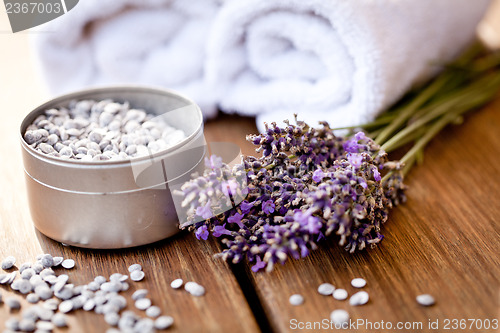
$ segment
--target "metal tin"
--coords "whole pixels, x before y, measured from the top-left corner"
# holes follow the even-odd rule
[[[80,247],[106,249],[138,246],[161,240],[178,232],[179,219],[175,209],[177,205],[173,191],[189,179],[192,173],[202,168],[206,150],[202,113],[193,101],[172,91],[140,86],[112,86],[84,90],[60,96],[38,107],[26,116],[20,127],[21,143],[30,212],[36,228],[45,235],[60,242]],[[71,100],[92,99],[96,100],[111,99],[118,102],[128,101],[132,107],[139,108],[163,117],[173,126],[184,131],[187,138],[174,146],[149,156],[120,161],[107,161],[89,162],[62,159],[40,153],[27,144],[23,138],[26,129],[36,117],[48,109],[67,106]]]

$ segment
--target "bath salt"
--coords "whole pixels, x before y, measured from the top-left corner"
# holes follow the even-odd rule
[[[148,156],[172,147],[186,138],[184,131],[175,128],[169,124],[160,116],[152,114],[140,109],[131,108],[128,102],[120,103],[107,99],[100,101],[88,100],[74,101],[70,102],[68,107],[47,110],[33,120],[32,124],[28,126],[24,134],[24,140],[36,150],[44,154],[64,159],[74,159],[84,161],[113,161]]]

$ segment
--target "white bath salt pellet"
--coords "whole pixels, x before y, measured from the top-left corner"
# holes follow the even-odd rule
[[[6,283],[9,284],[10,284],[16,279],[17,275],[17,271],[14,271],[9,274],[8,275],[8,279]]]
[[[35,331],[36,327],[35,321],[28,319],[22,319],[19,323],[19,330],[26,332],[31,332]]]
[[[64,260],[63,260],[61,264],[63,268],[68,269],[72,269],[75,265],[75,261],[72,259],[66,259]]]
[[[42,331],[46,331],[50,332],[55,329],[55,325],[49,321],[38,321],[36,324],[36,329]]]
[[[0,274],[0,284],[6,284],[9,279],[10,274]]]
[[[97,282],[93,281],[91,282],[87,285],[87,286],[90,291],[96,291],[100,289],[100,285]]]
[[[105,282],[107,281],[105,277],[103,276],[98,276],[94,278],[94,282],[99,283],[97,284],[101,285]]]
[[[21,278],[24,279],[29,280],[35,275],[36,275],[35,271],[31,268],[25,268],[21,273]]]
[[[12,331],[18,331],[19,329],[19,321],[17,318],[11,317],[5,321],[5,328],[6,328]]]
[[[35,304],[39,302],[40,301],[40,297],[36,294],[35,293],[31,293],[27,295],[26,300],[30,303]]]
[[[27,263],[24,263],[20,266],[19,271],[20,275],[21,274],[25,271],[24,270],[31,268],[31,265],[33,265],[29,262],[25,262]]]
[[[43,265],[37,262],[38,263],[33,264],[32,267],[36,274],[38,274],[44,269]]]
[[[420,305],[425,306],[431,306],[436,303],[434,297],[429,294],[421,294],[423,295],[418,295],[416,298],[416,300]]]
[[[300,305],[304,303],[304,297],[299,294],[293,294],[295,295],[291,295],[289,299],[290,304],[296,306]]]
[[[344,289],[336,289],[333,293],[333,298],[335,298],[337,300],[343,300],[347,299],[348,295],[347,291]]]
[[[94,309],[96,305],[95,301],[93,299],[89,299],[84,303],[83,308],[83,310],[86,311],[90,311]]]
[[[111,312],[105,314],[104,318],[107,324],[108,324],[111,326],[117,326],[119,321],[120,317],[117,313],[113,312]]]
[[[138,299],[135,303],[135,307],[140,310],[145,310],[150,307],[152,303],[150,299],[146,298],[140,298],[142,299]]]
[[[137,300],[146,297],[148,293],[148,290],[144,289],[140,289],[136,291],[132,294],[132,300]]]
[[[130,273],[130,279],[133,281],[141,281],[145,277],[145,273],[142,271],[135,270]]]
[[[332,284],[328,283],[322,283],[318,288],[318,292],[319,294],[327,296],[330,295],[334,292],[335,288]]]
[[[54,311],[51,310],[43,307],[35,306],[34,306],[35,310],[39,319],[42,320],[49,321],[52,317],[54,315]]]
[[[65,313],[67,313],[73,310],[73,304],[71,300],[66,300],[60,303],[58,308],[60,312]]]
[[[8,256],[3,260],[1,264],[1,268],[4,270],[6,270],[10,269],[15,265],[16,261],[15,257],[11,256]]]
[[[22,294],[27,294],[32,291],[32,286],[28,280],[23,279],[15,280],[17,281],[21,281],[19,282],[18,291]]]
[[[360,278],[356,278],[351,281],[351,285],[356,288],[362,288],[366,286],[366,281],[364,279]]]
[[[5,303],[10,310],[17,310],[21,308],[21,305],[19,300],[15,298],[11,297],[5,299]]]
[[[161,313],[161,309],[157,306],[151,306],[145,312],[148,317],[154,318],[158,317]]]
[[[65,258],[61,257],[55,256],[57,257],[53,257],[53,266],[55,267],[60,266],[64,259]]]
[[[367,303],[369,301],[369,297],[368,293],[364,291],[361,291],[354,294],[353,294],[349,300],[349,304],[353,306],[363,305]]]
[[[183,284],[183,280],[181,279],[176,279],[172,281],[170,285],[171,285],[172,288],[176,289],[180,288]]]
[[[45,301],[42,305],[43,307],[54,311],[58,309],[58,304],[59,306],[60,302],[58,299],[53,298]]]
[[[64,314],[60,313],[55,313],[51,320],[51,321],[55,326],[60,328],[64,327],[68,327],[67,326],[66,316]]]
[[[174,319],[170,316],[161,316],[156,319],[154,323],[154,327],[159,330],[164,330],[168,328],[173,325],[174,321]]]
[[[48,268],[52,267],[54,265],[54,261],[52,256],[49,254],[44,254],[41,259],[41,263],[43,267]]]
[[[152,319],[148,318],[142,318],[138,320],[134,327],[134,331],[137,332],[152,332],[154,329],[154,322]]]
[[[139,264],[133,264],[128,267],[129,274],[130,273],[132,273],[134,271],[140,271],[142,270],[142,266]]]
[[[121,285],[121,290],[123,291],[127,291],[130,287],[129,283],[125,282],[122,282]]]
[[[336,327],[341,328],[348,324],[350,317],[347,311],[340,309],[339,310],[335,310],[330,314],[330,318]]]
[[[189,293],[194,296],[199,297],[204,295],[205,293],[205,288],[202,286],[198,284],[197,284],[190,288]]]

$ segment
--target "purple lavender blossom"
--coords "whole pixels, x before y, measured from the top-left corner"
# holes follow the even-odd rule
[[[242,219],[244,215],[239,213],[235,213],[235,214],[231,216],[226,220],[230,223],[234,223],[238,225],[240,229],[244,228],[244,224],[242,223]]]
[[[243,214],[246,214],[250,212],[250,210],[254,207],[253,203],[249,203],[249,202],[245,200],[240,203],[240,207]]]
[[[315,182],[320,183],[323,179],[325,177],[325,173],[320,169],[316,169],[313,174],[312,177],[312,178]]]
[[[349,153],[348,155],[347,153],[347,158],[350,164],[357,168],[361,167],[362,161],[363,163],[363,158],[361,154]]]
[[[227,224],[223,224],[222,226],[219,225],[215,226],[212,234],[216,237],[219,237],[223,235],[231,235],[231,233],[229,230],[225,229],[225,225]]]
[[[181,193],[185,196],[182,205],[187,209],[188,220],[179,227],[196,231],[197,238],[207,239],[210,228],[213,236],[220,238],[225,248],[219,256],[234,263],[247,259],[253,263],[252,272],[265,268],[268,272],[278,263],[282,264],[289,258],[302,258],[317,248],[318,242],[334,240],[350,252],[374,246],[384,238],[380,232],[383,223],[387,220],[389,209],[403,201],[405,189],[399,163],[387,162],[387,156],[374,141],[361,132],[357,133],[352,137],[337,137],[324,121],[321,128],[311,128],[306,123],[298,121],[296,126],[286,122],[286,127],[280,128],[274,123],[269,126],[264,134],[247,136],[248,140],[257,146],[257,151],[262,153],[261,157],[245,156],[241,164],[232,168],[215,158],[206,159],[208,168],[203,175],[183,185]],[[382,182],[381,172],[393,171],[390,177]],[[199,217],[206,219],[200,223]],[[233,200],[236,194],[239,200]],[[239,207],[234,207],[240,201]]]
[[[212,210],[211,212],[210,206],[211,204],[209,199],[206,204],[203,206],[197,207],[196,209],[196,213],[197,215],[203,217],[201,218],[207,219],[211,218],[213,215]]]
[[[224,182],[222,182],[222,191],[229,199],[230,197],[235,195],[238,188],[238,184],[232,179],[229,180]]]
[[[261,260],[259,256],[257,256],[256,259],[256,264],[251,267],[251,270],[254,272],[256,272],[266,267],[267,263]]]
[[[262,203],[262,211],[266,214],[270,214],[274,212],[275,208],[275,204],[272,200],[268,200]]]
[[[215,155],[213,155],[209,157],[211,158],[205,158],[205,165],[209,168],[213,170],[222,168],[223,164],[222,158]]]
[[[204,224],[196,230],[195,234],[198,240],[203,239],[203,240],[207,240],[209,235],[209,233],[206,225]]]

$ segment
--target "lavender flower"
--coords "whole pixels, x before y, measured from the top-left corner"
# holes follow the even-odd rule
[[[262,153],[261,157],[246,156],[238,166],[231,168],[215,157],[207,158],[207,169],[203,175],[183,185],[181,193],[184,197],[183,206],[187,208],[188,218],[180,227],[196,231],[197,238],[206,239],[210,229],[214,237],[220,237],[226,248],[219,256],[236,264],[246,258],[256,264],[251,267],[254,272],[260,269],[272,270],[276,263],[284,263],[289,257],[296,258],[307,256],[320,240],[336,240],[349,251],[362,250],[368,245],[373,246],[382,240],[381,226],[387,219],[389,209],[403,201],[405,187],[402,182],[399,162],[387,162],[387,156],[374,141],[361,132],[347,138],[335,136],[326,122],[319,128],[311,128],[306,123],[297,121],[297,125],[288,124],[282,129],[274,123],[263,134],[247,136],[248,140],[257,146],[257,151]],[[392,170],[391,176],[382,183],[380,170],[387,171]]]

